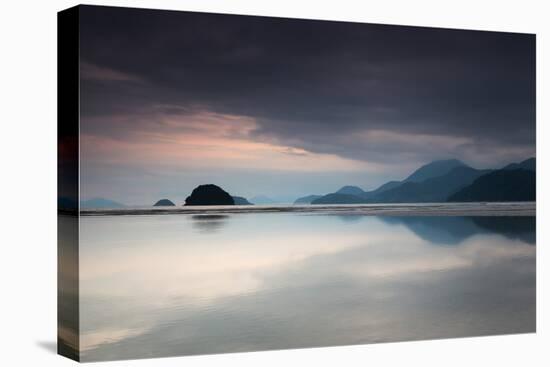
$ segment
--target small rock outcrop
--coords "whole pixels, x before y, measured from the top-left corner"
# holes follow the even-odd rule
[[[166,199],[162,199],[158,201],[153,205],[156,206],[175,206],[175,204],[170,200]]]
[[[185,202],[185,206],[227,205],[235,205],[233,197],[228,193],[221,188],[215,185],[211,184],[205,184],[197,187],[192,191],[191,195],[186,198]]]

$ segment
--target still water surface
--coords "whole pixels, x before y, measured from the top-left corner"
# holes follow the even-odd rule
[[[82,360],[88,361],[336,345],[531,332],[535,331],[535,217],[387,217],[300,213],[251,213],[247,214],[111,216],[82,217],[80,227],[80,316]]]

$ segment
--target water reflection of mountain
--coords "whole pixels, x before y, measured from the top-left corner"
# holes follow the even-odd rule
[[[434,244],[455,245],[476,234],[491,233],[499,234],[511,239],[519,239],[530,244],[535,244],[536,222],[536,217],[532,216],[518,217],[505,216],[495,217],[483,216],[485,217],[378,217],[388,224],[400,224],[404,225],[419,237]]]
[[[495,233],[498,233],[512,239],[519,239],[530,244],[535,244],[536,238],[536,216],[516,217],[504,217],[473,217],[469,218],[481,228],[483,228]]]

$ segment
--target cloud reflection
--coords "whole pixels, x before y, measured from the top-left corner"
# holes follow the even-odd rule
[[[405,226],[394,226],[375,217],[363,217],[361,221],[343,222],[333,216],[264,214],[231,216],[231,225],[219,227],[207,236],[202,231],[190,231],[202,220],[179,216],[169,216],[153,221],[142,218],[106,218],[83,223],[83,244],[88,250],[82,257],[82,313],[84,360],[95,360],[241,351],[494,334],[534,331],[535,318],[535,248],[520,240],[482,230],[464,239],[459,246],[434,246],[434,242],[415,235]],[[106,229],[109,220],[117,220],[120,233],[111,232],[113,243],[93,244],[96,237],[89,234]],[[134,233],[124,232],[129,222],[140,220]],[[134,246],[116,245],[119,235]],[[104,260],[100,267],[95,268],[98,257]],[[158,234],[148,242],[142,238]],[[427,220],[424,230],[434,223]]]

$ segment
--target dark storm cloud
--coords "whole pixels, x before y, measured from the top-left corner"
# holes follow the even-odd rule
[[[82,79],[82,113],[84,118],[96,118],[97,124],[82,127],[83,131],[109,135],[124,135],[129,126],[114,124],[104,117],[129,115],[142,117],[129,125],[134,129],[146,128],[159,112],[170,115],[189,114],[200,110],[253,117],[259,124],[251,137],[258,139],[272,139],[314,152],[332,153],[357,159],[391,160],[391,152],[398,153],[402,147],[382,146],[370,150],[355,134],[380,130],[403,134],[453,137],[469,140],[458,144],[455,152],[516,149],[519,155],[535,147],[535,35],[328,22],[100,7],[83,7],[81,15],[81,57],[91,77]],[[428,150],[415,157],[414,144],[405,153],[415,159],[439,158],[437,151]]]

